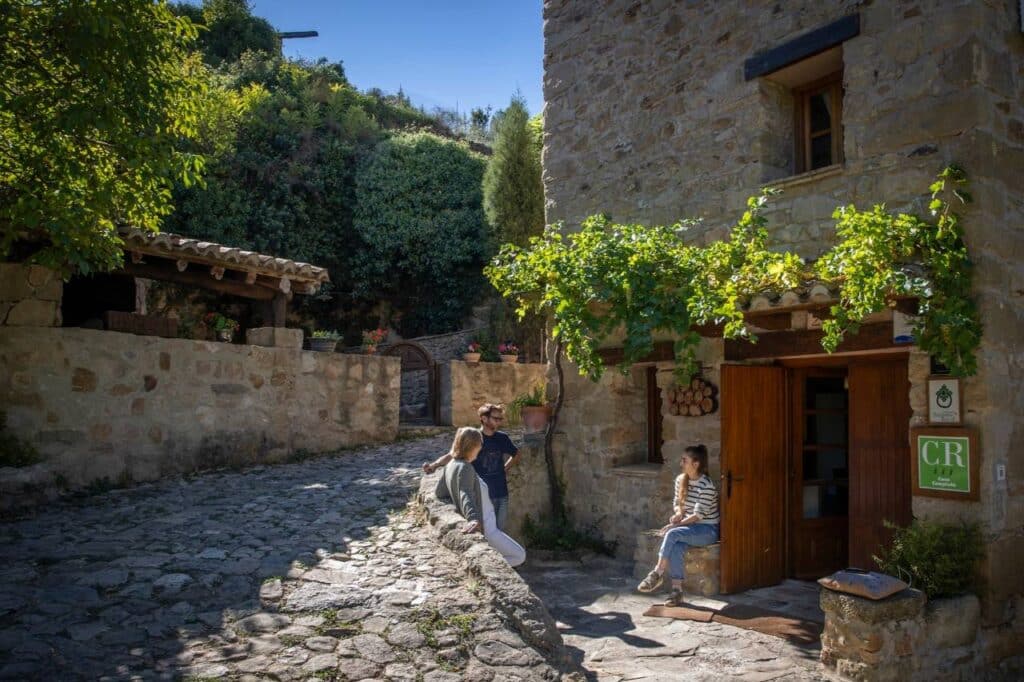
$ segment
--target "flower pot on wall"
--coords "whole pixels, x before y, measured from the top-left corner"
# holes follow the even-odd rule
[[[502,354],[500,356],[501,362],[508,363],[514,363],[518,362],[518,355],[511,354]]]
[[[311,350],[321,352],[333,352],[335,351],[338,340],[337,338],[322,337],[311,337],[309,340],[309,345]]]
[[[217,340],[223,342],[227,343],[231,343],[233,339],[233,332],[230,330],[217,330],[216,334]]]
[[[476,363],[480,361],[481,353],[470,353],[468,352],[463,354],[463,361],[471,363]]]
[[[545,430],[552,411],[551,405],[544,405],[542,406],[523,406],[521,409],[521,417],[524,428],[527,433],[532,433],[541,432]]]

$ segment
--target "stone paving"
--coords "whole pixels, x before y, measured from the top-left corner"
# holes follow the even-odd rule
[[[422,680],[426,681],[556,679],[559,674],[504,623],[489,601],[488,587],[465,577],[456,556],[438,544],[406,507],[420,477],[419,464],[448,448],[450,434],[277,466],[207,474],[191,480],[171,480],[59,504],[28,519],[0,523],[0,679],[194,679]]]
[[[576,662],[582,664],[588,680],[614,682],[634,680],[669,682],[676,680],[811,680],[834,679],[818,661],[819,648],[801,648],[776,637],[717,623],[704,623],[642,616],[650,605],[661,602],[666,595],[645,595],[635,592],[632,562],[591,555],[581,561],[541,561],[535,558],[521,575],[545,602]],[[803,618],[821,619],[821,612],[817,605],[817,585],[789,580],[781,586],[728,597],[729,603],[745,603]],[[718,599],[694,597],[687,601],[698,606],[721,608],[726,604]]]

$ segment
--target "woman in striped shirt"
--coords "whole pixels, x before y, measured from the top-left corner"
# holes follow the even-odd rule
[[[664,572],[668,570],[672,583],[672,593],[665,603],[669,606],[677,606],[683,603],[684,557],[688,546],[703,546],[716,543],[719,539],[719,494],[707,473],[708,467],[707,448],[702,444],[686,448],[680,462],[682,474],[676,478],[673,502],[673,514],[666,525],[658,533],[664,537],[659,553],[659,558],[655,567],[638,586],[639,592],[650,593],[658,589],[664,583]]]

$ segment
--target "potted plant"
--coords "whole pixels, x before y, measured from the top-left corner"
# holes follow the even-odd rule
[[[515,397],[509,404],[509,415],[512,420],[517,421],[521,420],[527,433],[534,433],[544,431],[546,427],[551,414],[551,407],[547,403],[545,394],[546,392],[545,385],[541,383],[536,385],[531,391]]]
[[[474,339],[467,346],[467,351],[463,353],[463,358],[465,362],[476,363],[480,361],[482,344]]]
[[[384,328],[378,328],[373,330],[364,330],[362,333],[362,347],[364,352],[368,354],[372,354],[376,353],[377,348],[386,338],[388,334],[388,330]]]
[[[234,334],[238,331],[239,327],[238,322],[217,312],[208,312],[203,319],[207,328],[214,330],[217,340],[228,343],[232,342]]]
[[[335,330],[315,330],[309,340],[310,349],[314,351],[325,352],[335,352],[340,336]]]
[[[513,341],[507,341],[499,345],[498,351],[501,361],[508,363],[514,363],[518,362],[519,347]]]

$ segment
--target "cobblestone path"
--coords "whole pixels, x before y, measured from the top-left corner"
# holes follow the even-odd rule
[[[768,680],[804,681],[834,679],[818,661],[819,647],[801,648],[776,637],[717,623],[705,623],[642,616],[650,605],[663,601],[666,594],[648,595],[636,593],[632,562],[592,556],[581,562],[533,560],[521,575],[544,602],[554,619],[572,656],[584,667],[587,679],[602,682],[638,681],[669,682],[680,680],[741,680],[761,682]],[[817,596],[816,584],[812,587],[786,583],[783,587],[731,596],[726,599],[805,617],[810,588],[812,610]],[[726,604],[715,599],[690,597],[691,604],[719,609]],[[792,597],[791,605],[777,600]]]
[[[191,480],[168,481],[60,504],[29,519],[0,523],[0,679],[163,679],[466,680],[556,679],[555,671],[502,622],[487,598],[486,587],[464,577],[454,555],[432,540],[406,508],[419,477],[418,465],[448,447],[450,434],[273,467],[204,475]]]

